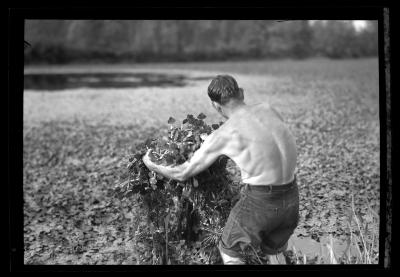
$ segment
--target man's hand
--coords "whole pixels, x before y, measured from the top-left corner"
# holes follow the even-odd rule
[[[184,167],[183,169],[181,164],[181,166],[165,166],[157,164],[151,161],[150,156],[152,150],[150,149],[149,149],[142,159],[144,163],[150,171],[152,171],[157,173],[165,177],[170,179],[174,179],[179,181],[183,181],[181,177],[181,175],[184,170]]]
[[[156,171],[157,165],[151,161],[150,156],[149,156],[152,150],[153,149],[149,149],[143,157],[142,159],[144,163],[148,168],[151,171]]]

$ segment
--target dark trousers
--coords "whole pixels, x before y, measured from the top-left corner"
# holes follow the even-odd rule
[[[241,191],[241,197],[231,211],[224,229],[219,246],[220,251],[232,257],[240,257],[239,251],[246,249],[250,245],[254,247],[260,246],[264,253],[271,255],[279,253],[286,249],[288,240],[293,233],[298,224],[299,216],[299,195],[296,177],[293,182],[282,186],[272,186],[268,185],[262,186],[257,186],[245,185]]]

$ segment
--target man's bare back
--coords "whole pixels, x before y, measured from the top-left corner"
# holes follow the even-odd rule
[[[282,121],[278,113],[267,104],[262,105],[244,106],[233,114],[218,131],[219,134],[224,134],[228,141],[222,152],[233,160],[241,170],[242,182],[253,185],[279,185],[288,183],[293,181],[297,155],[295,140],[291,133]]]

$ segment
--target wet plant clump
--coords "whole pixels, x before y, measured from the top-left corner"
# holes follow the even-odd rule
[[[151,138],[138,145],[126,164],[127,171],[122,177],[123,181],[116,186],[114,190],[116,197],[122,199],[136,194],[146,213],[150,231],[147,236],[152,237],[154,245],[162,245],[160,252],[162,263],[167,263],[168,242],[183,241],[188,245],[200,241],[205,248],[217,245],[221,232],[232,207],[238,199],[239,186],[237,181],[227,168],[228,162],[232,163],[227,156],[220,157],[206,170],[184,182],[168,179],[148,169],[141,159],[150,148],[151,150],[150,160],[158,164],[170,166],[178,165],[188,161],[211,133],[219,128],[223,123],[208,125],[203,120],[207,117],[202,113],[195,117],[189,114],[179,125],[172,116],[168,121],[169,126],[168,135],[160,138]]]

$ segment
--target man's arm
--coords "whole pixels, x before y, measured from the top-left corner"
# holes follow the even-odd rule
[[[198,174],[206,169],[213,164],[218,157],[224,153],[224,150],[228,141],[227,137],[223,134],[222,130],[218,129],[213,133],[208,136],[204,141],[200,148],[195,152],[191,159],[180,165],[174,166],[168,166],[158,165],[152,162],[148,156],[149,152],[144,156],[143,160],[147,167],[152,171],[154,171],[168,178],[177,180],[182,182]]]

